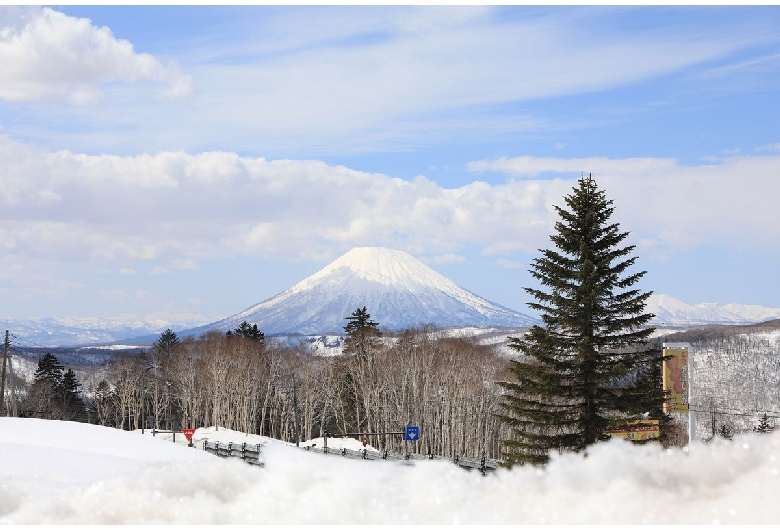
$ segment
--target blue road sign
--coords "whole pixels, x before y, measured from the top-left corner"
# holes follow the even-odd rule
[[[405,440],[414,441],[419,439],[419,426],[407,426],[405,434]]]

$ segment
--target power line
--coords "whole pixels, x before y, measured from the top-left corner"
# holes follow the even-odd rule
[[[731,412],[726,410],[712,409],[689,409],[694,412],[711,413],[733,416],[740,416],[751,417],[760,414],[766,414],[768,418],[780,419],[780,411],[763,411],[765,410],[750,412]]]
[[[29,344],[30,346],[35,348],[52,349],[51,346],[45,346],[34,342],[28,339],[19,337],[13,334],[11,334],[11,338],[16,342],[21,342]]]

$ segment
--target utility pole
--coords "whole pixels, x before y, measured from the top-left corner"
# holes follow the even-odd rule
[[[10,356],[10,340],[8,343],[9,356],[8,354],[8,374],[9,390],[11,406],[11,417],[18,417],[17,395],[17,391],[16,387],[18,382],[13,370],[13,366],[12,359]]]
[[[6,411],[5,392],[6,369],[6,365],[8,356],[8,352],[10,343],[9,336],[9,331],[5,330],[5,335],[3,351],[3,355],[2,374],[0,377],[0,398],[2,401],[2,406],[0,412],[3,416],[7,415]]]

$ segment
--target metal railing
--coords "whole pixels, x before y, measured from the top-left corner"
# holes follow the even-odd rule
[[[484,454],[481,458],[456,456],[451,459],[438,455],[406,454],[385,451],[367,450],[369,449],[356,450],[344,448],[337,449],[306,446],[300,449],[331,456],[337,456],[354,459],[375,461],[379,460],[398,461],[402,462],[415,460],[419,461],[426,460],[449,461],[466,470],[478,470],[484,475],[497,469],[500,465],[500,461],[486,458]],[[210,441],[206,438],[203,442],[203,450],[210,453],[223,458],[239,458],[249,464],[265,467],[261,456],[261,450],[264,444],[254,444]]]
[[[217,441],[212,442],[207,439],[203,439],[203,450],[210,453],[223,458],[239,458],[249,464],[264,467],[264,463],[261,457],[261,449],[263,444],[234,443],[232,442],[224,443]]]
[[[378,451],[365,449],[359,450],[355,450],[343,448],[339,449],[329,448],[326,451],[324,448],[307,446],[302,449],[314,452],[335,456],[339,456],[347,458],[367,460],[391,460],[395,461],[428,460],[449,461],[467,470],[476,469],[484,474],[495,471],[500,465],[500,461],[492,459],[487,459],[484,454],[481,458],[455,456],[451,459],[438,455],[410,454],[406,454],[383,451]]]

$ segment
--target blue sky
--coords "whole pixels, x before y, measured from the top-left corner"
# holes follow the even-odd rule
[[[408,251],[471,291],[515,310],[526,311],[523,287],[534,285],[526,270],[540,247],[548,247],[557,205],[582,172],[591,172],[615,203],[615,216],[637,246],[638,268],[647,271],[642,287],[687,302],[741,303],[780,307],[776,270],[780,255],[780,176],[780,7],[285,7],[27,6],[0,8],[0,183],[0,317],[164,315],[172,319],[227,316],[282,291],[355,246],[386,246]]]

